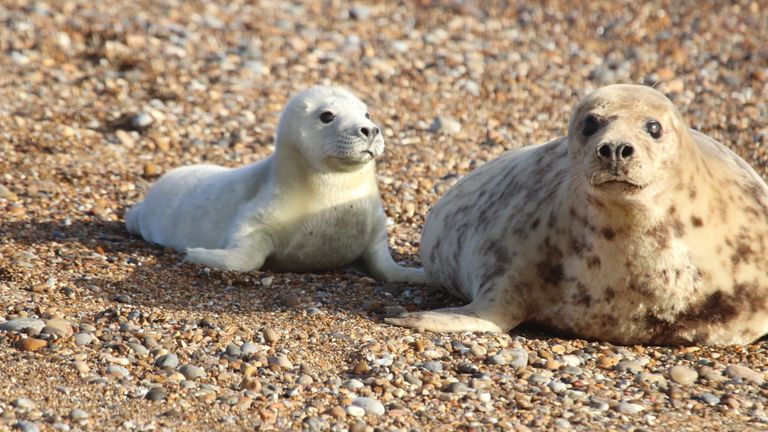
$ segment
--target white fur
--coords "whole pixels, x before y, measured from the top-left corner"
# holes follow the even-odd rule
[[[419,283],[427,282],[422,269],[400,267],[390,256],[387,244],[385,218],[375,177],[375,158],[383,153],[384,143],[376,125],[367,117],[367,107],[347,90],[335,87],[314,87],[297,95],[289,101],[279,123],[274,154],[266,159],[240,168],[230,168],[208,165],[194,165],[173,170],[159,179],[142,202],[137,203],[126,215],[127,229],[151,242],[187,252],[187,261],[217,268],[244,271],[264,268],[280,271],[314,271],[343,267],[361,258],[374,278],[386,280]],[[324,123],[319,117],[327,110],[336,116],[330,123]]]

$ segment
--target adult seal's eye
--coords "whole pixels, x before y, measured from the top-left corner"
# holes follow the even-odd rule
[[[369,113],[366,113],[365,116],[368,120],[369,119],[371,118]]]
[[[598,119],[593,115],[588,115],[585,119],[583,124],[582,133],[583,137],[589,137],[595,134],[598,130],[600,126]]]
[[[646,123],[646,129],[648,133],[652,138],[657,139],[661,137],[663,133],[662,125],[656,120],[651,120]]]
[[[324,123],[329,123],[333,121],[335,117],[333,113],[329,111],[324,111],[320,116],[320,120]]]

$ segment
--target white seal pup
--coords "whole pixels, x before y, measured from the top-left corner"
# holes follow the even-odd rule
[[[384,140],[377,125],[371,121],[366,105],[344,88],[317,86],[298,94],[290,100],[281,116],[276,135],[275,151],[266,159],[240,168],[200,165],[179,168],[164,175],[150,189],[145,199],[133,206],[126,216],[127,229],[154,243],[187,252],[187,261],[216,268],[243,271],[262,269],[297,272],[319,271],[343,267],[360,260],[375,279],[401,282],[426,283],[423,269],[401,267],[393,260],[388,249],[385,219],[375,175],[375,158],[384,152]]]
[[[436,331],[509,331],[524,321],[531,321],[573,336],[622,344],[690,344],[721,345],[749,343],[768,333],[768,188],[762,178],[740,157],[710,137],[688,128],[670,100],[652,88],[633,85],[613,85],[596,90],[577,105],[570,121],[567,136],[548,143],[514,150],[472,172],[445,194],[428,215],[422,239],[421,261],[429,277],[452,293],[471,302],[466,306],[411,313],[387,320],[393,324]]]

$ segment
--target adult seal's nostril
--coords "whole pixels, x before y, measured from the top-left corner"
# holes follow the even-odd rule
[[[369,128],[365,127],[364,127],[360,129],[360,133],[367,138],[369,138],[371,132]]]
[[[380,129],[377,127],[373,127],[371,131],[371,135],[370,138],[375,138],[380,133]]]

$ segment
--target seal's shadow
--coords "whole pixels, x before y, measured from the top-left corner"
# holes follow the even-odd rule
[[[62,260],[61,268],[53,267],[51,274],[68,283],[77,291],[79,298],[98,297],[112,303],[125,302],[134,306],[157,307],[205,314],[216,313],[250,313],[264,311],[276,311],[317,307],[328,313],[361,314],[377,320],[392,306],[402,306],[409,310],[430,309],[452,304],[455,300],[433,288],[396,283],[378,283],[363,273],[349,270],[341,270],[319,273],[278,273],[266,271],[236,272],[215,270],[183,262],[183,253],[151,244],[127,232],[122,221],[105,221],[94,217],[70,221],[30,222],[7,222],[0,225],[0,241],[12,241],[21,246],[48,244]],[[413,263],[418,257],[394,254],[395,260]],[[264,286],[261,281],[271,277],[270,287]],[[0,280],[4,272],[4,263],[0,260]],[[53,293],[64,301],[73,302],[59,293]]]

